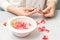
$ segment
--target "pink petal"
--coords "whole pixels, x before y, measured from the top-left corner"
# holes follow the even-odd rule
[[[6,27],[7,26],[7,22],[5,22],[2,24]]]
[[[46,21],[45,20],[40,20],[42,21],[39,23],[44,23],[45,25]]]
[[[51,30],[45,29],[45,31],[49,33],[50,31]]]
[[[42,39],[44,40],[48,40],[48,39],[47,35],[44,35]]]

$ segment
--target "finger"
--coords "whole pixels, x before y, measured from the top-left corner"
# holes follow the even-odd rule
[[[30,12],[27,13],[27,16],[31,15],[37,12],[36,11],[35,9],[34,11]]]
[[[39,9],[38,13],[39,12],[41,14],[45,13],[43,11]]]
[[[40,9],[38,9],[38,14],[39,12],[40,16],[44,16],[44,12]]]
[[[54,16],[54,14],[46,14],[44,17],[50,18]]]
[[[47,14],[45,14],[45,17],[53,17],[54,15],[54,9],[50,9],[52,10]]]
[[[49,6],[44,10],[42,11],[45,13],[46,13],[50,11],[51,7]]]
[[[45,14],[44,17],[50,17],[52,15],[48,14]]]

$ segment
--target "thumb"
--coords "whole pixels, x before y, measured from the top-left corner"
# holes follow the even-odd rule
[[[37,11],[41,14],[43,14],[43,11],[41,10]]]
[[[43,11],[44,13],[48,13],[46,12],[50,11],[51,7],[49,6],[44,10]]]

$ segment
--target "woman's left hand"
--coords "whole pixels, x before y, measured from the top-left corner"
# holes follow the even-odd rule
[[[45,15],[42,16],[47,17],[53,17],[54,15],[56,3],[53,2],[51,3],[48,5],[47,4],[47,8],[43,10],[43,14]]]

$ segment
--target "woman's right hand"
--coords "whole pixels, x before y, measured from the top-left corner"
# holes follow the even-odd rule
[[[29,16],[35,13],[37,11],[33,9],[35,8],[30,8],[22,7],[16,8],[12,6],[9,6],[8,9],[8,11],[14,14],[21,16]]]
[[[35,13],[37,11],[33,9],[35,8],[28,8],[20,7],[20,9],[19,7],[17,11],[20,12],[16,15],[28,16],[29,16]]]

